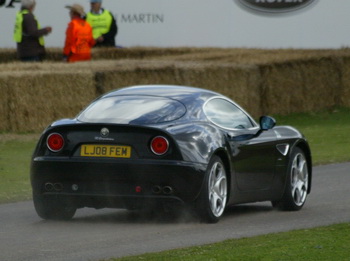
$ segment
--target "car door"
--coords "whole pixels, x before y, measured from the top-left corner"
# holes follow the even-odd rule
[[[244,192],[245,191],[268,190],[272,185],[275,174],[275,168],[277,152],[276,147],[277,137],[273,130],[260,131],[259,127],[251,117],[241,108],[236,104],[229,100],[221,98],[213,98],[206,103],[205,107],[205,112],[209,120],[222,128],[227,135],[227,141],[229,144],[229,152],[231,155],[231,162],[235,180],[237,185],[237,189]]]
[[[240,191],[266,190],[270,189],[273,183],[275,175],[275,169],[277,153],[276,146],[277,138],[275,132],[272,130],[267,130],[259,133],[258,135],[251,134],[251,136],[247,136],[241,140],[236,140],[239,135],[234,138],[229,139],[231,150],[233,152],[232,157],[233,168],[234,170],[237,187]]]

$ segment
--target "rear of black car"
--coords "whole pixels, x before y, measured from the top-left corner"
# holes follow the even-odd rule
[[[76,209],[82,207],[93,207],[97,208],[112,207],[132,209],[146,208],[151,204],[161,204],[188,203],[194,201],[200,192],[207,164],[192,162],[184,159],[180,148],[173,137],[166,130],[166,126],[173,126],[179,119],[183,120],[187,112],[186,106],[181,102],[175,99],[156,95],[163,88],[155,88],[155,94],[132,94],[144,90],[139,88],[132,88],[127,91],[117,91],[101,97],[93,102],[74,119],[57,121],[47,128],[40,139],[33,155],[31,167],[31,182],[33,190],[33,197],[37,212],[42,218],[71,218],[74,214]]]
[[[193,201],[197,196],[200,190],[206,165],[183,161],[179,148],[170,135],[160,129],[136,126],[111,124],[95,124],[77,123],[58,126],[49,128],[42,136],[34,153],[31,166],[31,181],[34,194],[45,197],[65,197],[76,207],[113,207],[133,209],[145,207],[146,202],[150,201],[156,203],[176,202],[180,203]],[[58,138],[54,135],[60,135],[63,139],[50,141],[50,137]],[[168,146],[164,152],[163,146]],[[62,145],[62,149],[56,149]]]

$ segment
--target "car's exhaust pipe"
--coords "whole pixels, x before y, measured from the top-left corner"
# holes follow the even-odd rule
[[[174,191],[172,187],[170,186],[166,186],[162,187],[162,186],[157,185],[152,187],[152,193],[154,194],[158,194],[169,195],[173,194]]]
[[[46,184],[45,182],[44,189],[48,192],[53,192],[51,191],[61,192],[63,189],[63,184],[61,183],[55,183],[47,182]]]
[[[46,191],[50,192],[54,190],[54,185],[51,183],[45,183],[44,187]]]
[[[162,188],[160,186],[156,185],[157,186],[153,186],[152,189],[152,193],[156,194],[160,194],[162,192]]]
[[[173,188],[169,186],[164,186],[162,190],[165,195],[169,195],[173,194]]]

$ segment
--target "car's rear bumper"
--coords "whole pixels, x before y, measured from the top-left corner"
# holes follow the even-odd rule
[[[33,192],[43,195],[64,197],[71,198],[73,203],[80,207],[106,207],[139,208],[151,202],[156,203],[187,203],[196,199],[201,189],[207,165],[203,164],[179,161],[159,160],[129,160],[91,159],[52,157],[38,157],[33,159],[31,167],[31,180]]]

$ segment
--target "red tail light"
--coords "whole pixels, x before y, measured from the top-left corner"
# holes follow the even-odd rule
[[[61,135],[57,133],[53,133],[49,135],[47,139],[47,147],[53,152],[58,152],[63,148],[64,144],[64,140],[62,136],[63,135]]]
[[[154,138],[153,139],[151,142],[151,149],[154,154],[158,155],[162,155],[166,153],[168,151],[169,147],[169,143],[167,139],[161,136],[158,136]]]

